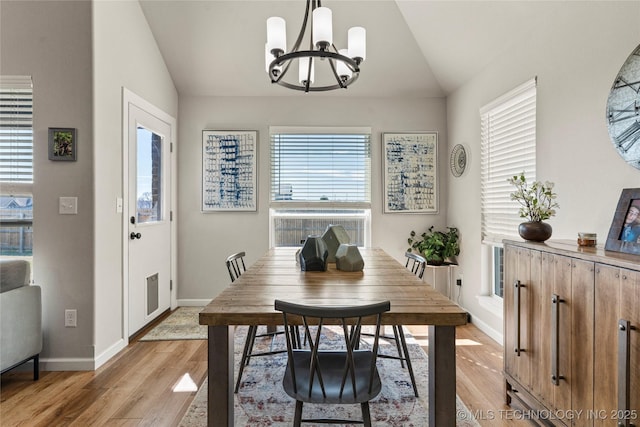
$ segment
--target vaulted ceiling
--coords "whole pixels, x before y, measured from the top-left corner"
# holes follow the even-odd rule
[[[322,3],[333,10],[334,45],[345,48],[347,28],[361,25],[367,29],[367,59],[362,65],[360,79],[346,90],[312,94],[306,96],[398,97],[441,97],[453,91],[482,69],[504,50],[511,48],[526,37],[531,37],[533,30],[553,17],[553,11],[562,1],[517,1],[347,0],[327,0]],[[150,27],[180,95],[209,96],[293,96],[302,94],[270,83],[265,71],[264,46],[266,39],[266,19],[271,16],[280,16],[286,19],[288,47],[295,40],[301,24],[305,6],[304,0],[139,0]]]

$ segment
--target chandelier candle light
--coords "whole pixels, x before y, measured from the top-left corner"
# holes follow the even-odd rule
[[[267,19],[267,42],[265,46],[265,58],[266,70],[270,77],[272,82],[291,89],[312,92],[328,91],[347,87],[356,81],[360,72],[359,66],[366,58],[366,30],[361,27],[353,27],[348,30],[348,48],[338,50],[333,43],[332,18],[332,13],[329,8],[321,6],[320,0],[306,0],[306,9],[302,25],[295,43],[290,52],[286,52],[286,21],[280,17],[271,17]],[[329,76],[326,80],[320,81],[314,87],[316,63],[318,59],[323,62],[318,63],[319,68],[325,62],[330,69]],[[309,15],[312,11],[311,30],[308,50],[300,50],[309,21]],[[287,77],[287,73],[295,59],[298,63],[298,77],[297,81],[291,76]]]

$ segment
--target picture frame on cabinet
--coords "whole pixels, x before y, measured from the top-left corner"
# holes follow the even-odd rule
[[[633,189],[623,189],[616,208],[605,246],[605,250],[640,255],[640,187]]]

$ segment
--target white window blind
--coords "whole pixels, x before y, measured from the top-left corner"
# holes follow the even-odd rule
[[[536,79],[534,78],[483,107],[480,111],[481,121],[481,204],[483,241],[498,242],[507,237],[518,237],[517,229],[519,224],[525,220],[518,215],[519,204],[510,199],[510,193],[515,189],[507,180],[510,176],[519,175],[524,171],[527,180],[535,180],[536,162]]]
[[[33,100],[31,76],[0,76],[0,180],[3,184],[12,183],[20,183],[31,184],[33,180]]]
[[[271,128],[271,204],[307,204],[320,203],[336,205],[353,204],[368,207],[370,200],[371,149],[370,144],[370,132],[369,128],[345,129],[309,129]]]

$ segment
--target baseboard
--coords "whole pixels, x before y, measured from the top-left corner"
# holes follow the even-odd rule
[[[97,369],[108,361],[127,346],[127,342],[123,339],[121,339],[115,343],[101,354],[95,358],[94,365],[94,369]]]
[[[94,371],[94,360],[90,358],[40,358],[40,371]]]
[[[490,337],[495,341],[501,345],[503,345],[503,333],[499,332],[491,327],[486,323],[482,321],[475,315],[471,312],[471,323],[474,325],[484,333]]]
[[[211,299],[178,299],[177,301],[177,305],[180,306],[203,306],[201,307],[208,305],[211,301]]]

